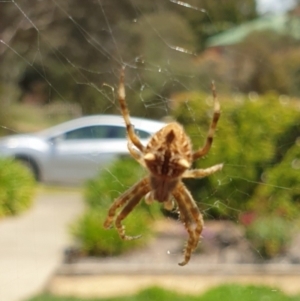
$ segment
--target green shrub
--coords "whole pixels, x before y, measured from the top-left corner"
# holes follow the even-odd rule
[[[272,166],[282,168],[279,162],[285,162],[288,152],[293,146],[300,131],[300,114],[293,102],[287,98],[284,102],[281,98],[274,94],[269,94],[264,96],[250,95],[246,97],[237,97],[233,100],[220,97],[222,114],[220,119],[212,148],[206,158],[195,163],[195,167],[204,168],[221,162],[225,163],[223,171],[207,178],[196,180],[192,179],[187,182],[196,201],[201,201],[208,217],[224,217],[237,218],[241,212],[251,208],[250,201],[255,192],[255,197],[259,197],[259,193],[266,193],[257,189],[262,185],[267,185],[272,176],[265,172]],[[179,104],[174,113],[175,119],[182,123],[192,139],[195,149],[203,145],[208,130],[212,108],[206,105],[213,99],[202,94],[192,93],[177,95],[175,101]],[[281,177],[288,173],[288,178],[281,184],[273,182],[278,187],[269,188],[269,193],[279,192],[283,186],[294,195],[291,199],[287,192],[284,200],[290,204],[299,202],[293,197],[300,191],[295,187],[299,181],[299,174],[296,169],[292,172],[281,172]],[[288,163],[294,162],[297,166],[297,161],[292,161],[292,155]],[[299,209],[294,213],[299,215]]]
[[[5,159],[1,158],[0,161],[0,216],[14,215],[19,213],[27,209],[32,203],[35,185],[35,182],[33,177],[29,171],[19,163],[10,159]]]
[[[252,222],[246,229],[246,235],[255,249],[256,249],[263,258],[272,258],[283,253],[291,239],[292,231],[292,223],[285,219],[278,216],[271,215],[269,216],[263,216],[259,217]]]
[[[140,239],[131,241],[124,241],[120,239],[118,233],[114,228],[109,230],[104,229],[103,223],[107,215],[109,206],[112,204],[113,200],[134,184],[146,174],[143,168],[131,158],[123,158],[115,162],[108,168],[104,170],[94,179],[87,182],[85,190],[85,200],[88,210],[72,225],[72,233],[79,242],[83,251],[88,254],[93,255],[116,255],[138,246],[145,244],[150,236],[153,222],[161,215],[159,204],[155,203],[148,206],[142,199],[140,204],[127,216],[123,223],[126,225],[126,233],[133,236],[141,234],[144,236]]]
[[[107,214],[107,207],[104,207],[100,210],[88,210],[83,214],[72,228],[72,232],[75,237],[80,240],[81,249],[85,254],[98,256],[117,255],[138,246],[142,246],[150,236],[151,232],[151,226],[152,222],[150,217],[145,211],[136,209],[130,213],[123,223],[125,226],[127,235],[134,236],[142,234],[142,238],[129,241],[122,240],[114,228],[108,230],[104,229],[103,224]]]
[[[250,205],[252,209],[260,212],[266,214],[272,213],[289,219],[295,219],[299,217],[300,207],[300,186],[299,188],[300,180],[300,144],[296,143],[287,151],[282,161],[265,171],[264,176],[266,185],[259,185],[256,190],[250,202]]]

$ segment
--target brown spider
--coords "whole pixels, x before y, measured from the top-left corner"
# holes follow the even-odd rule
[[[185,132],[182,126],[176,122],[172,122],[164,127],[152,136],[146,148],[135,133],[134,128],[130,121],[129,113],[125,99],[124,76],[124,67],[121,72],[118,94],[121,112],[125,121],[129,141],[128,148],[131,156],[149,171],[149,176],[142,179],[115,200],[108,211],[108,215],[104,223],[104,228],[110,228],[113,222],[117,210],[121,207],[123,207],[116,217],[115,221],[115,225],[120,237],[125,240],[138,239],[140,235],[134,237],[125,235],[125,228],[121,223],[140,201],[144,196],[146,202],[149,204],[155,200],[163,204],[166,209],[172,209],[175,200],[180,214],[180,218],[188,233],[189,237],[184,252],[184,259],[179,265],[186,265],[189,261],[192,253],[197,247],[203,227],[203,218],[192,196],[185,186],[182,182],[182,178],[201,178],[212,174],[222,169],[223,164],[219,164],[205,169],[190,169],[192,162],[202,157],[207,154],[211,147],[215,130],[220,114],[220,105],[217,99],[215,86],[213,82],[211,88],[214,101],[214,112],[213,117],[204,146],[197,151],[193,151],[190,139]]]

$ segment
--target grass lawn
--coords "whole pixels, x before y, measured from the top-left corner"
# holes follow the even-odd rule
[[[269,287],[259,286],[244,286],[236,284],[232,284],[230,285],[223,285],[212,289],[201,295],[196,296],[179,294],[170,291],[155,287],[144,290],[133,296],[110,298],[95,298],[87,299],[72,297],[59,297],[45,294],[37,296],[25,301],[148,301],[152,300],[165,301],[169,300],[176,301],[188,300],[191,301],[253,301],[300,301],[300,295],[294,296],[288,296],[277,290]]]

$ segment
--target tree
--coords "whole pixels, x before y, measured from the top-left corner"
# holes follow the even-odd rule
[[[138,103],[140,107],[149,106],[148,114],[158,117],[168,114],[168,99],[172,93],[189,88],[196,82],[194,73],[189,71],[189,77],[186,70],[192,70],[194,54],[203,47],[205,39],[216,32],[255,16],[254,0],[241,2],[232,0],[219,2],[213,1],[192,1],[191,5],[198,6],[200,10],[185,7],[180,4],[183,2],[154,0],[115,0],[83,1],[77,0],[57,1],[20,0],[11,2],[0,2],[0,32],[2,41],[0,51],[1,72],[0,77],[2,83],[19,81],[25,69],[38,69],[34,66],[40,66],[39,71],[46,82],[50,101],[54,98],[68,102],[73,101],[81,105],[84,113],[106,112],[113,113],[117,112],[114,89],[117,85],[120,66],[127,63],[131,68],[127,75],[129,91],[139,91],[131,94],[133,103]],[[157,107],[158,102],[165,105]]]
[[[242,23],[257,18],[256,4],[256,0],[247,0],[243,1],[235,0],[223,0],[219,1],[203,0],[190,0],[189,3],[192,8],[177,4],[176,11],[187,19],[195,36],[197,37],[197,50],[203,50],[205,46],[205,40],[215,34],[220,33],[226,30]]]

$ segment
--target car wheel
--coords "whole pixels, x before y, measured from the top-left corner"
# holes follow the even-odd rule
[[[24,157],[16,157],[16,160],[21,163],[24,167],[28,169],[29,171],[34,177],[36,181],[39,181],[40,177],[39,176],[39,171],[36,163],[33,159]]]

